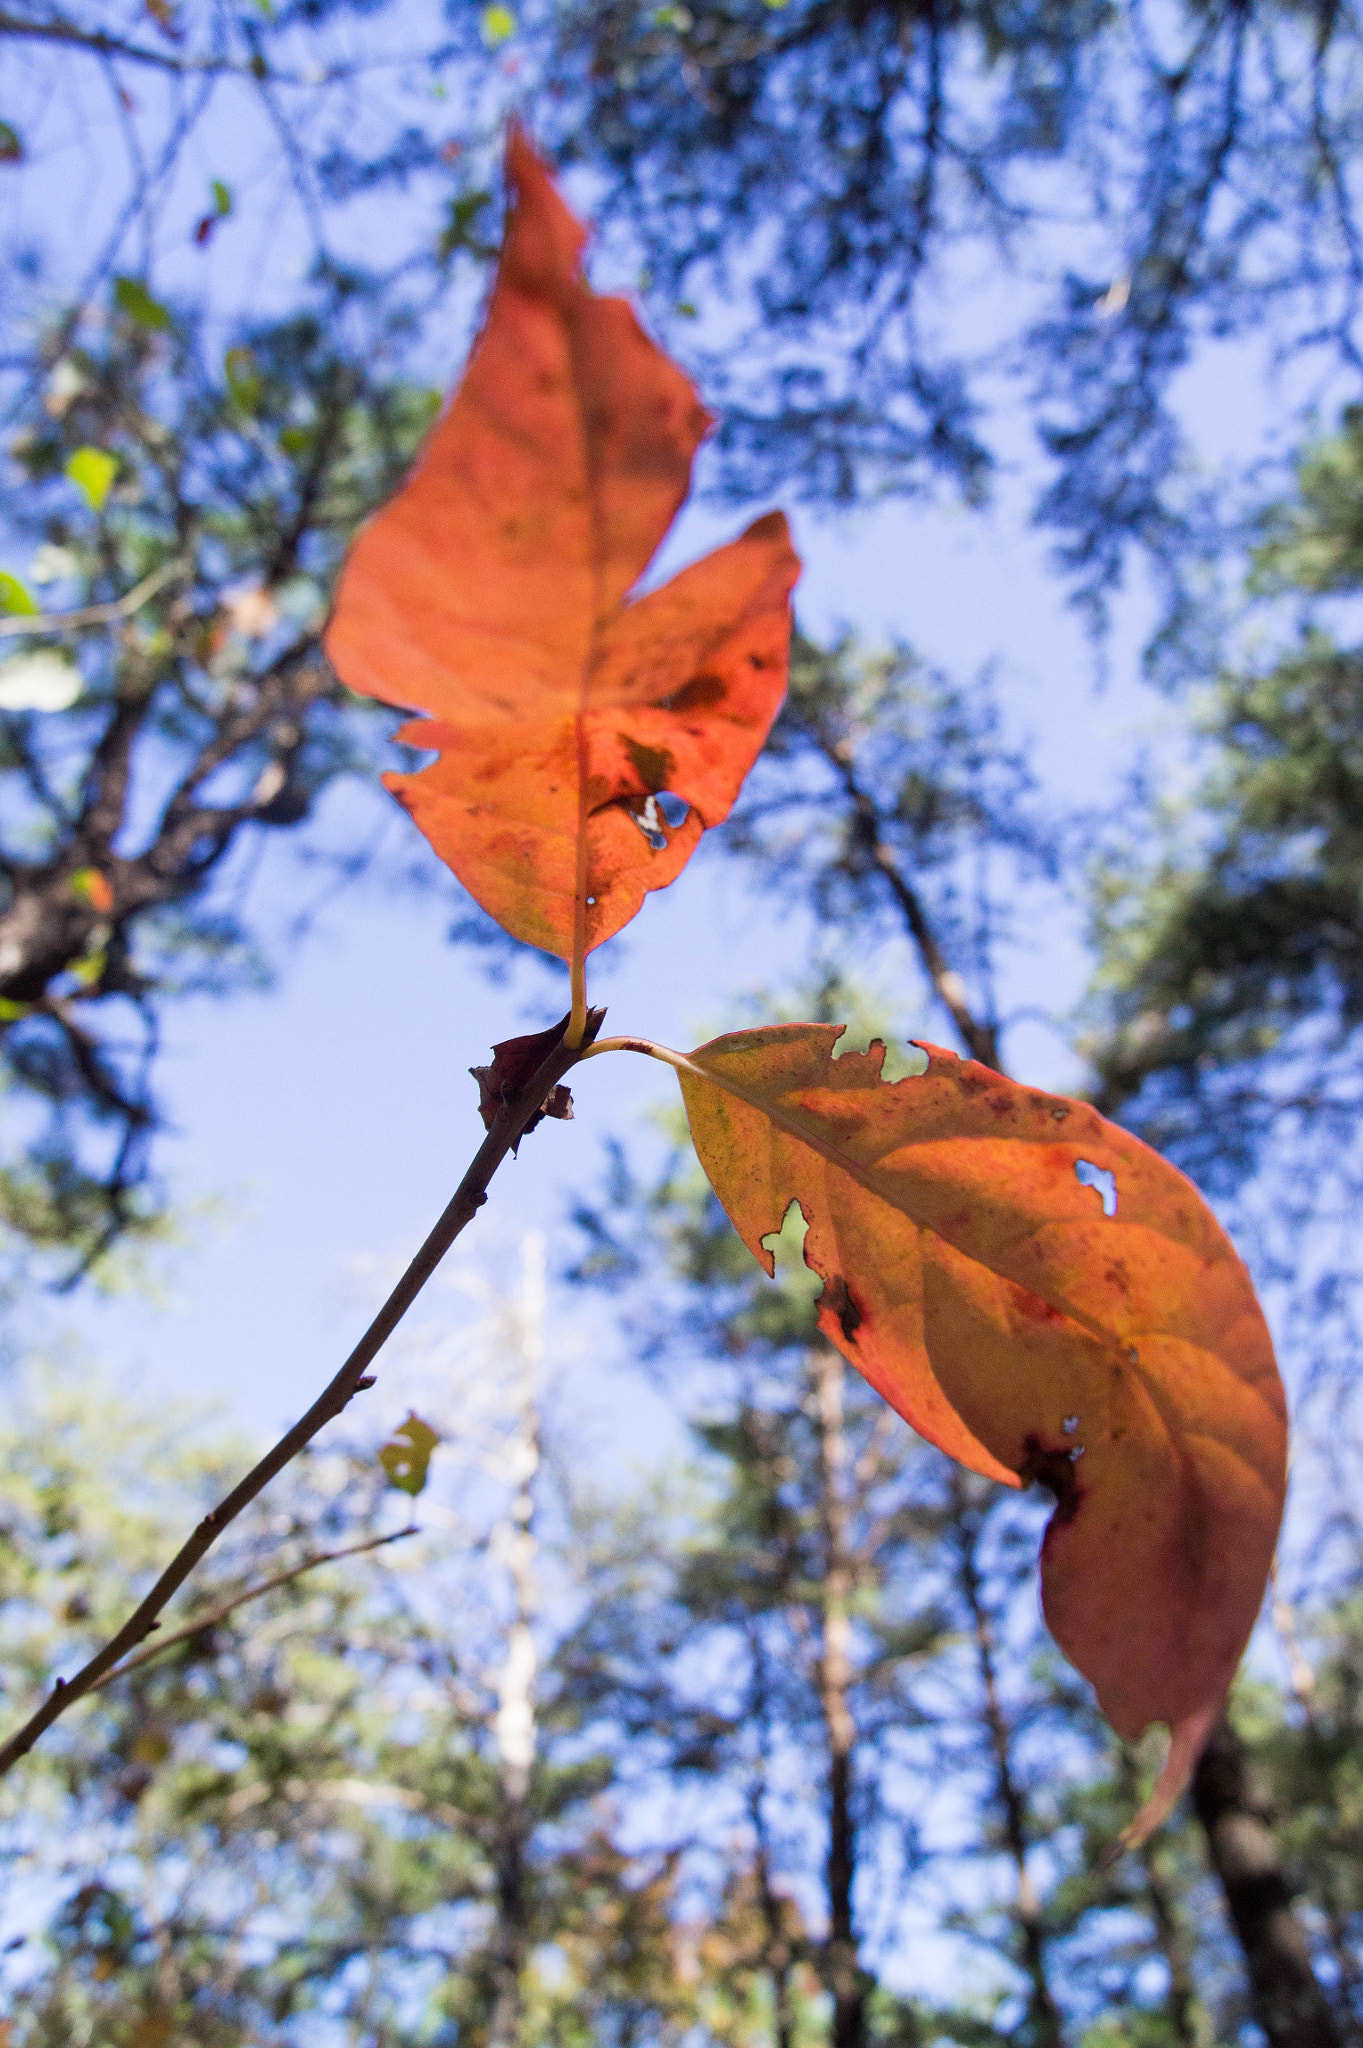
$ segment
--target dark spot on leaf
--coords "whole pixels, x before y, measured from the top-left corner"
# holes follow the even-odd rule
[[[674,764],[672,754],[666,748],[653,748],[639,742],[627,734],[621,733],[618,737],[644,791],[651,794],[666,788]]]
[[[713,674],[702,673],[689,681],[663,701],[664,707],[670,711],[683,713],[708,709],[722,701],[726,692],[723,678]]]
[[[1085,1496],[1085,1490],[1078,1483],[1072,1452],[1069,1447],[1047,1448],[1036,1435],[1029,1435],[1024,1442],[1025,1455],[1020,1474],[1027,1482],[1042,1485],[1054,1495],[1056,1502],[1054,1522],[1065,1526],[1073,1521]]]
[[[1051,1325],[1062,1323],[1067,1319],[1062,1312],[1028,1289],[1015,1284],[1012,1290],[1012,1304],[1017,1313],[1035,1323]]]
[[[836,1317],[844,1339],[854,1343],[857,1330],[864,1319],[864,1312],[841,1275],[835,1275],[827,1281],[819,1306],[831,1315]]]

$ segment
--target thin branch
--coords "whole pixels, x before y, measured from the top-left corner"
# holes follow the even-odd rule
[[[354,1350],[313,1405],[199,1525],[116,1635],[69,1681],[58,1679],[45,1702],[0,1748],[0,1777],[4,1776],[66,1710],[89,1692],[150,1633],[164,1607],[223,1532],[329,1421],[340,1415],[356,1393],[374,1383],[366,1371],[455,1240],[484,1203],[491,1178],[542,1107],[551,1090],[580,1059],[599,1030],[605,1012],[590,1011],[582,1048],[573,1049],[560,1039],[528,1082],[504,1102],[449,1204]]]
[[[101,1690],[180,1644],[218,1625],[242,1606],[261,1598],[324,1564],[363,1554],[418,1533],[418,1526],[413,1524],[401,1530],[356,1544],[310,1556],[297,1565],[245,1590],[158,1641],[147,1645],[95,1682],[90,1691]]]
[[[874,798],[861,785],[846,747],[819,739],[820,750],[839,777],[854,808],[864,849],[884,877],[904,918],[924,970],[937,997],[946,1008],[971,1057],[1001,1072],[997,1032],[991,1021],[974,1015],[962,977],[948,964],[921,899],[905,875],[883,833],[881,815]]]
[[[120,58],[181,77],[237,78],[259,82],[262,75],[272,83],[310,90],[356,80],[375,72],[444,62],[459,53],[455,44],[438,45],[433,51],[418,49],[392,51],[353,61],[336,62],[312,73],[276,67],[257,49],[245,60],[222,54],[175,54],[55,15],[41,22],[0,9],[0,36],[58,44],[87,55]]]
[[[88,28],[59,15],[40,22],[0,9],[0,36],[52,43],[104,59],[116,58],[150,67],[178,77],[234,77],[258,81],[264,64],[266,76],[281,84],[300,85],[330,84],[357,76],[359,67],[352,65],[330,67],[314,80],[299,72],[274,70],[259,53],[243,60],[224,55],[173,54],[99,29]]]
[[[0,636],[63,633],[86,627],[114,624],[129,618],[171,581],[186,571],[186,565],[177,559],[160,566],[132,588],[120,599],[63,613],[0,617]]]

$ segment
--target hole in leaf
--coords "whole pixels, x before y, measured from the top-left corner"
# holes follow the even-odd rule
[[[1110,1169],[1102,1168],[1089,1161],[1081,1159],[1075,1163],[1076,1177],[1083,1186],[1091,1187],[1100,1194],[1104,1216],[1109,1218],[1115,1216],[1117,1208],[1117,1191],[1114,1173]]]
[[[902,1048],[881,1030],[863,1023],[845,1025],[832,1050],[832,1059],[837,1060],[850,1054],[865,1053],[878,1045],[885,1049],[880,1072],[882,1082],[889,1084],[908,1078],[916,1078],[926,1073],[930,1063],[928,1054],[912,1043]]]
[[[659,812],[657,797],[650,793],[638,808],[631,804],[626,805],[627,812],[655,853],[665,850],[668,842],[666,818]]]
[[[777,1278],[804,1267],[803,1247],[809,1226],[798,1199],[792,1198],[788,1204],[779,1229],[764,1235],[760,1241],[764,1249],[773,1254]]]
[[[1064,1418],[1062,1427],[1066,1434],[1073,1434],[1079,1425],[1079,1419],[1078,1415],[1075,1415]]]
[[[1085,1447],[1082,1445],[1077,1445],[1069,1451],[1069,1457],[1072,1464],[1078,1462],[1085,1454]]]
[[[822,1278],[804,1262],[804,1245],[809,1225],[798,1200],[792,1198],[787,1207],[779,1230],[769,1233],[761,1239],[763,1249],[771,1253],[774,1261],[774,1279],[788,1294],[812,1300],[821,1292]]]
[[[670,791],[652,791],[642,798],[624,802],[627,813],[643,834],[653,851],[660,852],[666,849],[669,832],[679,829],[689,814],[690,805]]]

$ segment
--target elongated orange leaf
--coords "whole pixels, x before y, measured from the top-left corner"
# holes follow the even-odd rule
[[[441,756],[420,774],[386,778],[430,840],[481,904],[513,935],[566,959],[581,958],[633,917],[647,892],[674,880],[705,828],[724,819],[764,741],[785,690],[791,591],[799,566],[778,513],[644,597],[629,597],[686,498],[693,454],[710,422],[689,380],[646,336],[625,300],[592,294],[579,269],[585,236],[523,136],[513,131],[507,157],[514,204],[486,320],[463,381],[406,484],[359,536],[344,570],[326,645],[337,671],[353,690],[430,714],[400,736]]]
[[[797,1201],[808,1223],[804,1258],[824,1279],[818,1317],[823,1332],[920,1433],[972,1468],[1010,1483],[1040,1480],[1058,1500],[1041,1555],[1048,1625],[1124,1738],[1164,1721],[1173,1734],[1166,1772],[1136,1832],[1145,1833],[1173,1804],[1225,1695],[1262,1601],[1285,1495],[1286,1408],[1267,1330],[1243,1264],[1195,1189],[1171,1164],[1086,1106],[1020,1086],[978,1064],[926,1046],[927,1072],[889,1086],[879,1079],[884,1048],[833,1058],[838,1026],[788,1025],[715,1039],[680,1064],[692,1135],[705,1170],[746,1245],[773,1270],[764,1242]]]

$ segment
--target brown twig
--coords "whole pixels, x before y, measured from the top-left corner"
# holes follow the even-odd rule
[[[218,1625],[240,1607],[262,1597],[321,1565],[362,1554],[418,1533],[418,1526],[413,1524],[396,1532],[330,1551],[314,1554],[288,1570],[280,1572],[213,1608],[155,1643],[149,1644],[95,1682],[90,1691],[101,1690],[180,1644]]]
[[[4,1776],[73,1702],[91,1692],[151,1631],[164,1607],[227,1527],[325,1426],[342,1412],[356,1393],[372,1383],[365,1372],[462,1230],[482,1206],[492,1176],[559,1081],[578,1062],[599,1031],[604,1011],[589,1011],[582,1045],[572,1049],[560,1038],[530,1080],[504,1102],[449,1204],[354,1350],[312,1406],[198,1526],[120,1630],[70,1681],[58,1679],[45,1702],[0,1748],[0,1777]]]

